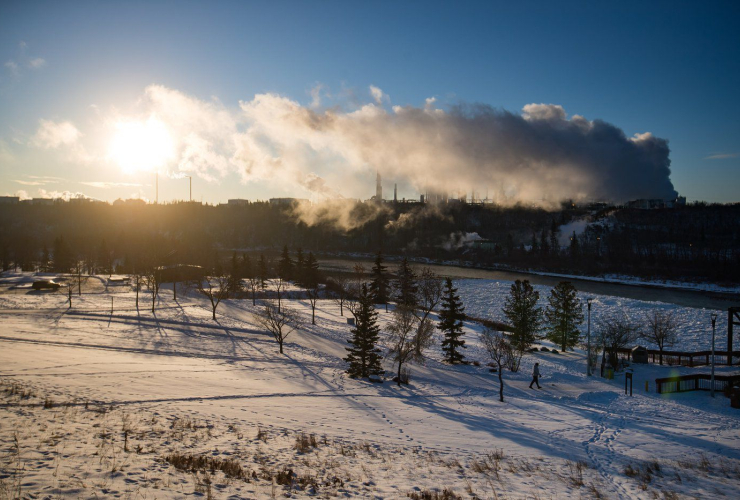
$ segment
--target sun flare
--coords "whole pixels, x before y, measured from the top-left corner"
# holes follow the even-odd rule
[[[175,157],[175,148],[173,139],[166,127],[163,123],[154,117],[150,117],[147,121],[121,121],[116,123],[114,135],[109,145],[108,156],[120,166],[125,173],[146,172],[153,172],[163,167]]]

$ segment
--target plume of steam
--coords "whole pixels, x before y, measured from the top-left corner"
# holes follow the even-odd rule
[[[290,208],[292,215],[300,221],[310,226],[322,224],[328,224],[343,230],[348,231],[360,227],[381,216],[389,214],[391,210],[387,206],[375,203],[362,203],[356,200],[346,199],[334,199],[330,198],[316,204],[303,200],[293,203]]]
[[[443,242],[440,246],[448,251],[452,251],[457,250],[475,241],[483,239],[477,232],[467,232],[465,233],[458,231],[450,234],[447,240]]]
[[[155,115],[172,131],[177,143],[177,157],[169,167],[175,175],[190,174],[215,182],[236,171],[243,182],[267,181],[294,196],[319,198],[364,198],[372,194],[372,181],[377,170],[384,179],[424,192],[447,194],[454,190],[489,189],[498,203],[513,204],[521,202],[556,205],[561,199],[619,201],[640,198],[672,198],[676,195],[671,180],[668,141],[646,133],[628,137],[620,128],[601,120],[589,120],[576,114],[569,117],[561,105],[528,103],[519,114],[479,104],[461,104],[440,110],[434,97],[426,100],[422,106],[390,106],[390,98],[378,87],[370,86],[370,103],[321,108],[320,87],[312,94],[312,103],[306,106],[278,94],[260,94],[239,103],[239,109],[229,109],[217,100],[203,101],[160,85],[147,88],[146,113]],[[333,201],[326,208],[298,207],[297,212],[303,221],[332,220],[346,228],[356,224],[333,212],[341,202]]]

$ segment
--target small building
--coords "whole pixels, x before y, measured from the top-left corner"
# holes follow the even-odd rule
[[[15,196],[0,196],[0,204],[19,204],[20,200],[20,198]]]
[[[632,349],[631,353],[632,363],[648,364],[648,353],[646,348],[642,346],[636,346]]]
[[[228,203],[227,201],[228,206],[246,206],[250,204],[249,200],[245,199],[228,199]]]

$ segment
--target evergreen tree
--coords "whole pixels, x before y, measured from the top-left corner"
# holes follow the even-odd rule
[[[581,303],[577,296],[575,287],[569,282],[561,282],[552,289],[549,299],[549,304],[545,311],[545,318],[547,322],[547,338],[556,344],[560,344],[562,352],[578,344],[580,333],[578,327],[583,321],[584,317]]]
[[[299,247],[296,252],[296,257],[294,271],[294,278],[297,283],[304,286],[306,268],[306,264],[301,247]]]
[[[416,274],[410,266],[406,257],[404,258],[398,271],[396,286],[396,302],[401,305],[411,308],[415,307],[417,303],[417,292],[418,286],[416,282]]]
[[[348,342],[352,346],[346,349],[350,354],[343,360],[350,363],[346,373],[352,378],[363,378],[371,376],[382,375],[380,348],[376,347],[379,339],[379,328],[377,324],[377,313],[374,308],[373,297],[368,291],[367,286],[363,285],[360,294],[355,328],[351,330],[352,336]]]
[[[70,248],[63,236],[55,238],[53,245],[53,271],[58,272],[67,273],[73,265],[73,256]]]
[[[258,275],[260,282],[260,287],[263,291],[268,287],[266,282],[268,278],[268,266],[264,254],[260,254],[260,258],[258,264]]]
[[[243,276],[241,264],[235,251],[232,256],[231,263],[231,267],[230,272],[228,278],[228,288],[230,294],[235,294],[239,292],[242,288],[241,281]]]
[[[242,277],[247,279],[253,277],[254,273],[252,267],[252,263],[250,258],[246,253],[242,255],[242,261],[240,265]]]
[[[289,280],[293,278],[293,267],[294,265],[289,253],[287,245],[285,245],[283,249],[281,257],[278,263],[278,275],[284,280]]]
[[[381,252],[379,251],[376,257],[374,265],[372,269],[372,280],[370,284],[370,290],[374,298],[375,303],[380,304],[385,304],[387,309],[387,305],[389,298],[389,278],[387,272],[387,267],[383,265],[383,260]]]
[[[570,254],[571,258],[575,259],[579,256],[580,252],[580,250],[578,238],[574,230],[570,239]]]
[[[541,254],[546,257],[549,253],[549,245],[547,237],[547,232],[545,228],[543,227],[540,237],[540,248]]]
[[[528,280],[517,280],[511,285],[510,295],[506,300],[503,311],[513,328],[511,339],[512,346],[518,357],[512,366],[515,372],[518,368],[518,362],[525,351],[535,342],[542,320],[542,310],[537,305],[539,298],[539,293],[533,288]]]
[[[320,280],[319,266],[317,261],[312,252],[309,252],[308,256],[305,261],[304,268],[304,285],[308,288],[313,288],[317,286]]]
[[[442,331],[444,335],[444,339],[441,345],[445,355],[445,360],[449,363],[454,364],[462,362],[464,357],[459,350],[465,348],[465,341],[461,338],[463,334],[462,328],[465,317],[464,310],[461,299],[457,294],[457,289],[453,287],[452,280],[447,277],[442,300],[442,308],[439,314],[440,321],[437,328]]]
[[[550,234],[550,249],[553,255],[558,255],[560,252],[560,248],[558,238],[558,226],[554,218],[551,223]]]

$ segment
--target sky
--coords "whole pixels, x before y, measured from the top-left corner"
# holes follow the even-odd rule
[[[26,197],[87,196],[107,201],[131,197],[155,200],[155,176],[159,176],[159,202],[189,198],[187,175],[192,177],[194,199],[215,204],[231,198],[263,199],[286,196],[315,199],[341,196],[367,198],[375,193],[375,172],[383,173],[385,198],[392,196],[393,183],[399,184],[399,197],[414,198],[429,190],[495,192],[506,199],[670,197],[677,193],[695,201],[740,202],[740,105],[736,96],[740,85],[740,3],[728,2],[524,2],[338,2],[328,1],[228,2],[149,1],[145,2],[1,2],[0,12],[0,194]]]

